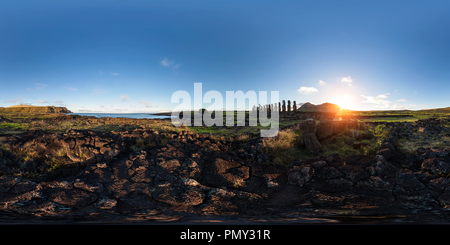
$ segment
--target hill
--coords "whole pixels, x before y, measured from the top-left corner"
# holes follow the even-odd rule
[[[46,106],[39,106],[19,105],[15,105],[9,107],[3,108],[5,107],[0,107],[0,114],[1,112],[10,113],[72,113],[68,109],[64,107]]]
[[[317,106],[309,102],[307,102],[302,105],[301,106],[299,109],[301,110],[304,109],[315,109],[316,107]]]
[[[315,105],[309,102],[306,102],[297,110],[302,111],[311,111],[330,112],[336,112],[340,110],[341,108],[341,107],[335,104],[329,103],[324,103],[319,105]]]

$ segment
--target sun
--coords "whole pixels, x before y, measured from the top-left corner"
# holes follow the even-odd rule
[[[342,109],[343,108],[347,109],[352,106],[352,103],[353,105],[351,98],[346,94],[342,94],[344,95],[340,95],[332,99],[331,102],[332,103],[339,105]]]

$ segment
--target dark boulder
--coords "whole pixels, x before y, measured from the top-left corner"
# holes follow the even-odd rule
[[[315,134],[313,133],[303,133],[300,141],[301,145],[303,146],[309,151],[313,153],[319,153],[321,150],[322,152],[322,147]]]
[[[320,141],[330,137],[334,134],[336,130],[333,129],[334,124],[335,121],[328,120],[324,120],[324,121],[319,122],[316,127],[316,135],[318,140]]]
[[[339,166],[339,171],[340,171],[344,174],[344,178],[354,183],[355,183],[362,180],[367,178],[369,175],[364,169],[363,167],[356,165],[344,165],[340,167]]]
[[[303,134],[308,133],[316,133],[316,123],[314,119],[313,119],[310,118],[305,120],[300,123],[300,130],[301,130]]]
[[[242,184],[242,182],[249,178],[249,168],[238,163],[234,161],[228,161],[223,159],[217,158],[214,162],[210,162],[205,165],[203,174],[202,183],[208,185],[215,187],[225,187],[229,188],[238,187]]]
[[[77,189],[55,189],[51,190],[46,193],[48,198],[52,201],[63,205],[72,206],[87,206],[92,204],[97,200],[97,196],[95,194],[85,191]]]
[[[450,164],[441,160],[437,158],[430,158],[432,159],[427,159],[423,162],[421,166],[422,170],[431,172],[432,173],[450,173]]]
[[[393,156],[393,152],[388,148],[384,148],[382,149],[377,151],[376,154],[376,155],[380,155],[384,157],[385,159],[389,159]]]
[[[158,185],[152,193],[152,197],[157,200],[164,203],[174,206],[194,206],[202,204],[205,198],[205,195],[202,189],[195,186],[200,185],[195,180],[189,179],[183,184],[166,183]]]
[[[288,183],[292,185],[297,185],[302,186],[310,180],[313,174],[313,167],[312,169],[310,165],[305,165],[307,166],[295,166],[290,169],[287,174],[288,178]]]

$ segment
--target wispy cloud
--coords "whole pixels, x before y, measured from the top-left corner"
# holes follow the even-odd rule
[[[164,58],[164,59],[160,61],[161,66],[168,68],[172,68],[170,69],[174,70],[178,69],[181,64],[179,63],[175,63],[175,60],[171,60],[167,58]]]
[[[98,88],[94,88],[92,91],[91,95],[101,94],[103,93],[107,93],[108,91],[106,89]]]
[[[17,100],[6,100],[5,103],[14,103],[21,102],[24,100],[20,99],[15,99]]]
[[[99,70],[98,72],[100,75],[104,75],[105,73],[103,71]]]
[[[393,104],[392,109],[397,110],[402,110],[406,108],[404,106],[394,105]]]
[[[327,84],[327,83],[321,80],[320,79],[318,85],[323,86]]]
[[[114,76],[119,76],[120,74],[115,72],[110,74]]]
[[[360,96],[366,99],[366,100],[361,103],[369,103],[374,104],[377,106],[375,107],[383,108],[387,108],[390,106],[391,102],[387,100],[386,100],[390,94],[389,93],[383,94],[375,96],[368,96],[362,95]]]
[[[354,79],[353,79],[349,76],[347,77],[341,77],[340,80],[342,82],[348,83],[350,87],[354,81]]]
[[[311,94],[317,92],[319,92],[317,88],[311,87],[301,87],[296,91],[299,92],[301,94]]]
[[[63,87],[62,90],[74,91],[78,91],[78,89],[73,87]]]
[[[48,103],[48,101],[38,101],[35,103],[39,104]]]
[[[150,103],[146,101],[139,101],[138,103],[142,104],[147,108],[153,107],[154,106],[150,105]]]
[[[66,107],[67,106],[64,101],[60,100],[57,100],[53,102],[48,102],[48,103],[59,106]]]
[[[40,83],[34,83],[32,84],[36,87],[32,88],[27,88],[27,90],[31,91],[40,90],[46,87],[48,87],[48,85]]]
[[[410,100],[408,99],[398,99],[400,100],[396,100],[402,102]]]
[[[129,95],[121,95],[120,98],[122,101],[129,102],[130,100],[128,96]]]
[[[174,63],[175,62],[168,59],[169,58],[164,58],[164,59],[160,61],[160,64],[165,67],[169,67],[173,65]]]
[[[127,109],[119,108],[121,109],[118,108],[113,110],[114,111],[118,112],[122,112],[127,111]]]

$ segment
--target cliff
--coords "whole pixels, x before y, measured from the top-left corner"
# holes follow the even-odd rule
[[[3,108],[5,107],[0,107],[0,112],[15,113],[72,113],[68,109],[64,107],[46,106],[34,106],[20,105],[16,105],[14,106],[9,107]]]

